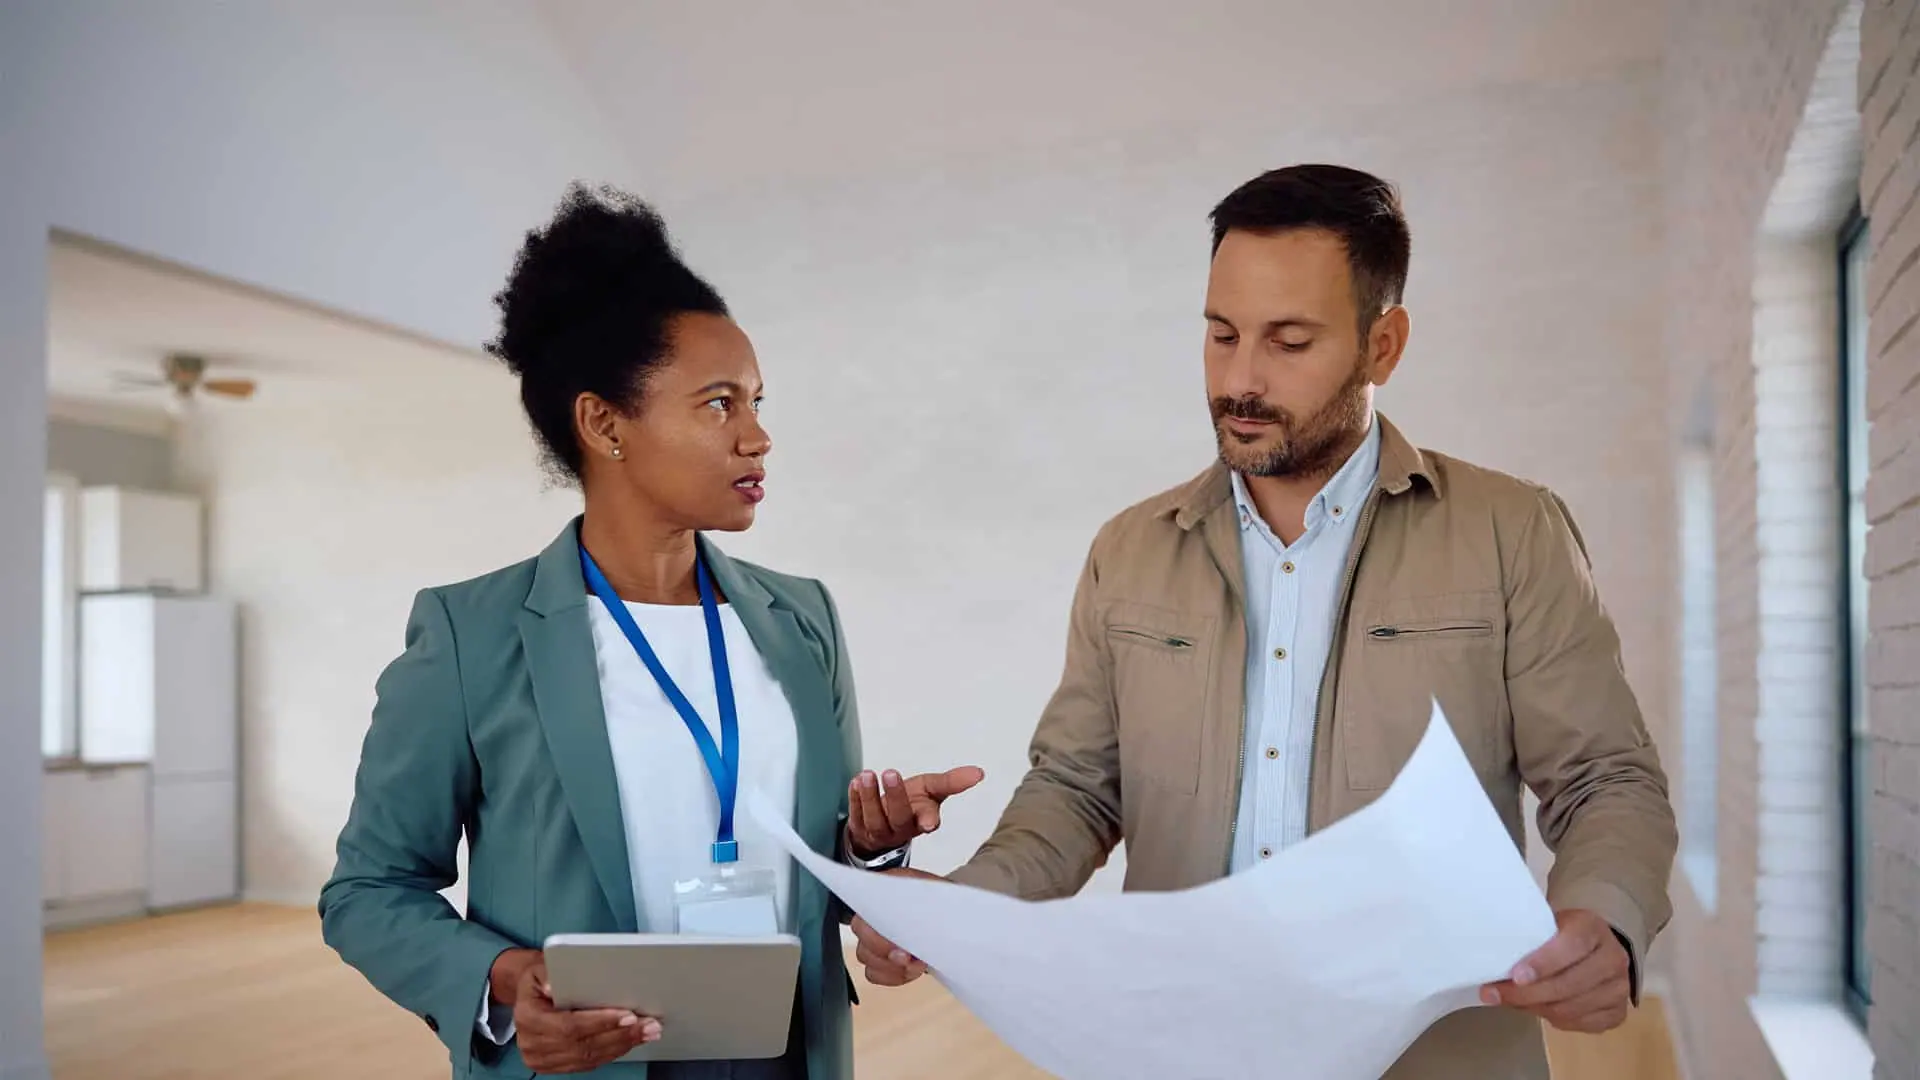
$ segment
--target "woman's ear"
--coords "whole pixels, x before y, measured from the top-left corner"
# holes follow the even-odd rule
[[[620,412],[609,402],[595,394],[583,392],[574,401],[574,424],[584,452],[588,457],[621,459],[625,452],[619,436]]]

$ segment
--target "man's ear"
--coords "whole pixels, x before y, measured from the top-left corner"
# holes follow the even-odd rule
[[[1410,336],[1410,313],[1403,305],[1394,305],[1380,315],[1369,330],[1367,349],[1369,379],[1375,386],[1384,386],[1396,370],[1402,358]]]

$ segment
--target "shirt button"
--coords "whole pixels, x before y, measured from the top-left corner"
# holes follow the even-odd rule
[[[1259,850],[1259,856],[1262,860],[1271,858],[1273,851],[1270,846],[1262,846]]]
[[[1276,660],[1284,661],[1287,657],[1287,651],[1283,648],[1276,648],[1274,652],[1274,656]]]
[[[1268,746],[1265,750],[1264,754],[1267,759],[1272,760],[1279,758],[1279,752],[1277,747]]]
[[[1285,574],[1292,574],[1295,570],[1295,565],[1293,562],[1289,561],[1282,564],[1282,569]]]
[[[1334,516],[1340,516],[1343,512],[1343,507],[1339,506],[1335,506],[1331,509]]]

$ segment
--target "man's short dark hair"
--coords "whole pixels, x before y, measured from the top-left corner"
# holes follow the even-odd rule
[[[1220,202],[1211,213],[1213,250],[1216,254],[1227,233],[1236,230],[1267,234],[1303,229],[1321,229],[1340,237],[1347,252],[1362,334],[1385,309],[1402,302],[1410,262],[1410,232],[1396,188],[1388,182],[1357,169],[1325,164],[1302,164],[1269,171],[1242,185]]]

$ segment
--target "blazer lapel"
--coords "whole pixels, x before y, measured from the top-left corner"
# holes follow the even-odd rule
[[[764,586],[702,536],[700,548],[717,582],[789,701],[797,727],[798,757],[796,783],[795,829],[813,849],[831,857],[836,847],[841,789],[840,748],[842,744],[830,685],[820,653],[816,653],[805,628],[791,610],[779,604]]]
[[[534,697],[550,755],[592,869],[601,886],[620,932],[639,930],[622,812],[601,697],[596,653],[587,609],[586,587],[579,560],[577,518],[537,560],[533,586],[519,621]]]

